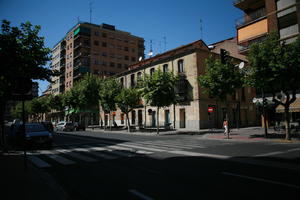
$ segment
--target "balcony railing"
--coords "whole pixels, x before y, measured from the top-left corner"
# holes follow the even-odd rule
[[[250,13],[246,16],[244,16],[236,20],[236,26],[237,28],[245,25],[260,19],[266,17],[266,10],[264,6],[263,8],[261,8],[251,13]]]
[[[262,36],[258,38],[245,42],[239,44],[238,47],[239,52],[241,53],[246,51],[249,50],[249,49],[252,44],[261,42],[266,39],[266,35],[265,35],[263,36]]]

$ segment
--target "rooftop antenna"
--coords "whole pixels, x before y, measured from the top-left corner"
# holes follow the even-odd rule
[[[166,40],[166,36],[163,37],[164,47],[164,52],[166,52],[166,47],[167,41]]]
[[[150,41],[150,50],[148,54],[149,58],[150,57],[153,55],[152,42],[152,38]]]
[[[93,2],[89,1],[89,5],[90,19],[90,23],[92,23],[92,6]]]
[[[200,19],[200,32],[201,36],[200,39],[203,40],[203,30],[202,23],[202,19]]]

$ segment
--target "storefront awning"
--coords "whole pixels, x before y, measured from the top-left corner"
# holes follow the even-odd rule
[[[292,112],[300,112],[300,98],[297,98],[290,106],[289,111]],[[284,111],[284,107],[282,105],[278,105],[280,106],[277,106],[276,111],[278,113],[283,113]]]

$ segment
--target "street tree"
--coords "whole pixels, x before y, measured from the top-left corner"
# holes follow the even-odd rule
[[[300,48],[300,35],[294,43],[288,44],[279,40],[278,34],[272,33],[262,42],[253,44],[250,48],[248,55],[248,57],[250,68],[249,72],[246,78],[247,84],[254,87],[271,93],[273,102],[277,105],[282,105],[284,108],[286,132],[286,139],[290,141],[290,117],[289,110],[290,106],[296,99],[296,92],[300,87]]]
[[[214,58],[211,56],[205,60],[205,73],[198,78],[199,83],[202,88],[206,89],[204,92],[208,93],[209,97],[217,99],[225,103],[227,109],[228,111],[228,106],[227,95],[231,95],[235,93],[236,89],[241,88],[242,84],[241,74],[236,72],[235,67],[232,59],[228,58],[222,62],[218,59]],[[228,114],[226,111],[225,117],[228,122]]]
[[[172,72],[162,72],[160,69],[156,71],[150,76],[145,74],[144,81],[144,82],[142,86],[142,95],[146,102],[146,104],[148,104],[151,106],[157,107],[157,134],[159,134],[159,109],[163,107],[169,106],[172,104],[176,103],[176,97],[175,86],[177,81],[177,77],[174,76]]]
[[[110,131],[111,129],[111,112],[116,110],[116,96],[120,93],[121,89],[121,86],[119,82],[116,78],[111,77],[111,78],[104,79],[102,83],[99,91],[100,103],[104,113],[109,113],[109,119]]]
[[[129,114],[132,110],[140,105],[141,97],[141,93],[138,89],[132,88],[122,88],[120,92],[116,97],[115,100],[117,104],[117,105],[123,113],[125,113],[127,120],[128,132],[132,131],[131,130],[130,127]]]
[[[54,110],[59,111],[63,111],[64,109],[62,100],[62,96],[64,95],[60,94],[57,94],[59,95],[51,95],[47,97],[49,100],[49,107]]]
[[[3,133],[4,112],[7,100],[11,99],[11,96],[15,89],[23,85],[18,81],[21,79],[27,80],[36,79],[51,81],[51,75],[57,75],[58,73],[44,67],[50,59],[49,52],[50,54],[50,49],[45,47],[44,42],[44,38],[39,36],[40,26],[34,26],[29,22],[23,23],[18,27],[11,27],[9,21],[3,20],[1,25],[0,42],[0,58],[1,62],[0,73],[0,119],[1,127],[0,131]]]

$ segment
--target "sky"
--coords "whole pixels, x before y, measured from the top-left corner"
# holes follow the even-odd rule
[[[233,6],[233,0],[129,0],[0,0],[0,20],[6,19],[11,22],[11,26],[18,26],[24,22],[29,21],[34,25],[41,25],[40,36],[45,37],[45,46],[51,48],[64,37],[67,32],[79,21],[90,22],[90,10],[92,10],[91,18],[91,22],[95,24],[100,24],[105,23],[115,25],[116,29],[126,31],[145,39],[145,56],[149,51],[151,39],[154,55],[192,42],[201,39],[207,44],[214,43],[232,37],[236,37],[235,20],[242,17],[242,12]],[[44,81],[39,81],[39,94],[47,88],[48,82]]]

